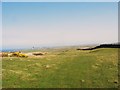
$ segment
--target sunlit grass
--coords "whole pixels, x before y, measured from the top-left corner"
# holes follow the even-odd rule
[[[61,50],[53,50],[49,51],[49,53],[40,57],[31,57],[25,58],[15,57],[11,57],[3,58],[3,88],[95,88],[99,87],[106,88],[113,88],[117,87],[118,83],[118,50],[116,49],[98,49],[91,51],[84,51],[73,49],[72,48],[67,51],[63,49]]]

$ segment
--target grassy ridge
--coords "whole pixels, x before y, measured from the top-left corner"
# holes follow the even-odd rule
[[[53,50],[49,51],[49,53],[45,55],[40,57],[26,58],[16,58],[18,57],[10,58],[12,57],[3,58],[3,88],[94,88],[98,87],[107,88],[113,88],[118,86],[118,65],[118,49],[111,49],[113,48],[107,49],[98,49],[90,51],[80,51],[70,48],[72,49],[67,50],[63,49]]]

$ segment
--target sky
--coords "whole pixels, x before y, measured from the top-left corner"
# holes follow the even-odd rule
[[[74,45],[91,44],[112,43],[118,42],[118,3],[116,2],[75,2],[77,3],[71,2],[3,2],[2,5],[2,44],[3,49],[6,48],[30,48],[33,46],[37,47],[48,46],[55,46]]]

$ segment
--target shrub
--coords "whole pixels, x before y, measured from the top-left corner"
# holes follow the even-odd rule
[[[22,57],[29,57],[25,54],[19,53],[19,55],[17,56]]]

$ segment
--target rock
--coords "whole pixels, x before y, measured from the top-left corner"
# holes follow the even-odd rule
[[[119,82],[116,80],[113,82],[116,84]]]
[[[13,58],[9,59],[12,60],[12,59]]]
[[[81,82],[85,82],[85,80],[81,80]]]
[[[45,68],[48,69],[50,68],[50,65],[46,65]]]
[[[96,63],[95,65],[98,66],[100,65]]]

